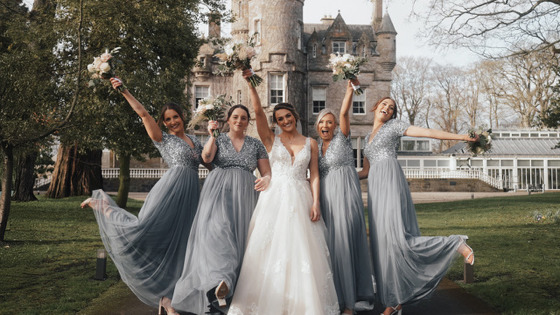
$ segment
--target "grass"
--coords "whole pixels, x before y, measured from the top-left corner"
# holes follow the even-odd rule
[[[107,263],[108,280],[104,281],[94,280],[96,257],[96,250],[103,247],[92,211],[79,208],[79,204],[86,197],[78,197],[55,200],[40,197],[39,201],[24,203],[12,203],[12,207],[5,239],[0,248],[0,314],[73,314],[86,307],[92,301],[120,281],[116,268],[111,262]],[[129,210],[137,213],[142,203],[137,201],[129,201]]]
[[[461,284],[468,292],[479,297],[503,314],[560,314],[560,224],[547,220],[538,224],[534,218],[534,211],[548,211],[560,208],[560,193],[526,195],[417,205],[418,220],[423,235],[467,234],[476,254],[475,284]],[[93,280],[95,269],[95,251],[102,246],[96,222],[91,210],[80,209],[78,205],[84,197],[55,200],[41,198],[37,202],[13,203],[5,242],[0,246],[0,314],[99,314],[99,307],[115,296],[126,296],[128,289],[123,285],[113,264],[109,261],[107,265],[108,280],[104,281]],[[462,260],[457,260],[448,273],[449,278],[456,281],[462,280]],[[140,209],[141,202],[130,200],[128,209],[135,213]]]

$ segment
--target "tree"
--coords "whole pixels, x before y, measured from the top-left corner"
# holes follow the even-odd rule
[[[10,1],[0,6],[0,28],[2,35],[0,39],[0,72],[4,78],[0,82],[0,147],[3,153],[2,178],[2,193],[0,199],[0,241],[4,240],[10,210],[14,164],[14,152],[44,139],[63,127],[71,117],[79,90],[80,78],[72,73],[65,78],[72,77],[71,81],[75,82],[72,101],[61,102],[56,94],[57,81],[53,76],[56,60],[51,52],[57,44],[52,35],[52,20],[54,16],[54,7],[50,1],[36,1],[30,13],[20,1]],[[75,20],[77,30],[81,28],[81,13]],[[79,61],[81,57],[81,49],[78,50],[75,58]],[[77,42],[80,43],[80,32],[77,31]],[[65,27],[73,27],[72,23]],[[78,66],[77,73],[81,71]]]
[[[560,127],[560,80],[558,80],[552,88],[553,94],[550,105],[546,111],[545,111],[541,117],[541,121],[543,125],[549,128],[556,128],[556,129]],[[560,78],[560,66],[555,68],[556,75]],[[560,148],[560,142],[554,147],[556,148]]]
[[[411,125],[416,125],[417,121],[424,120],[426,114],[430,89],[433,82],[432,75],[432,60],[427,58],[411,57],[401,57],[398,61],[397,65],[393,71],[393,76],[391,92],[392,96],[397,102],[399,112],[405,114]]]
[[[426,36],[434,44],[466,47],[487,56],[506,55],[514,53],[526,53],[531,51],[557,49],[560,39],[559,33],[560,25],[560,0],[536,0],[532,1],[522,0],[414,0],[415,13],[425,22],[427,29]]]

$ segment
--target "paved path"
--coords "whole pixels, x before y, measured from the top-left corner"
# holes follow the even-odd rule
[[[403,309],[403,314],[408,315],[423,315],[427,314],[434,315],[484,315],[499,314],[484,302],[476,297],[469,294],[457,284],[445,278],[440,284],[437,290],[430,299],[424,300],[412,306],[405,306]],[[506,192],[485,193],[455,192],[413,192],[412,196],[415,203],[440,202],[478,198],[502,196],[511,196],[528,194],[525,192]],[[106,309],[98,314],[117,315],[150,315],[157,314],[157,309],[145,305],[141,302],[130,292],[127,297],[106,305]],[[368,315],[379,314],[382,310],[379,305],[373,311],[359,312],[358,315]],[[129,197],[135,199],[144,200],[147,193],[130,193]],[[367,199],[367,194],[363,196]]]

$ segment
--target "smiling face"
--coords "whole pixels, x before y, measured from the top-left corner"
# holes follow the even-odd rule
[[[240,108],[235,108],[237,109],[234,109],[227,121],[228,124],[231,131],[238,132],[244,132],[247,128],[249,120],[247,113],[244,109]]]
[[[163,121],[164,125],[168,128],[169,132],[175,134],[179,132],[184,131],[184,122],[181,116],[175,110],[171,109],[168,109],[164,112],[163,117]]]
[[[290,132],[296,129],[296,123],[297,123],[296,119],[290,110],[284,109],[280,109],[276,111],[275,112],[275,119],[278,125],[283,131]]]
[[[332,114],[329,113],[321,117],[317,125],[317,131],[320,137],[324,141],[329,141],[333,138],[334,134],[334,130],[335,130],[337,126],[335,118]]]
[[[379,119],[385,122],[393,118],[394,118],[395,110],[396,110],[396,106],[395,102],[391,99],[389,98],[385,98],[387,99],[383,99],[380,103],[378,103],[374,109],[375,117],[377,119]]]

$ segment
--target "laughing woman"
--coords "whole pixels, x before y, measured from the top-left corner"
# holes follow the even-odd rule
[[[218,128],[217,122],[210,121],[208,127],[210,138],[205,145],[202,154],[204,162],[214,165],[205,182],[201,194],[200,202],[189,240],[183,273],[176,286],[172,304],[176,309],[196,314],[203,314],[208,311],[213,312],[226,312],[226,300],[232,296],[236,284],[245,250],[250,221],[260,192],[268,187],[271,172],[266,149],[259,140],[245,135],[250,119],[249,111],[244,105],[236,105],[231,107],[227,114],[227,123],[230,129],[228,133],[222,133],[215,139],[212,131]],[[262,177],[256,179],[253,172],[257,167]]]
[[[401,136],[424,137],[447,140],[477,141],[478,137],[472,138],[467,135],[460,135],[437,130],[416,127],[396,119],[397,105],[390,97],[382,98],[373,108],[374,120],[372,133],[366,138],[364,168],[359,174],[360,178],[368,178],[368,207],[371,248],[375,278],[377,283],[377,296],[382,305],[386,306],[384,315],[402,313],[402,304],[412,303],[428,296],[433,292],[445,274],[457,252],[463,255],[467,263],[474,264],[473,250],[465,243],[466,236],[452,235],[448,237],[421,237],[414,206],[406,179],[397,159],[396,151]]]
[[[363,210],[364,210],[359,179],[354,164],[353,152],[350,137],[349,109],[352,102],[353,92],[352,84],[348,81],[346,93],[339,115],[340,125],[337,124],[335,113],[329,109],[324,109],[319,113],[315,126],[320,138],[318,146],[319,150],[320,192],[322,213],[327,229],[327,244],[329,248],[335,286],[337,292],[339,305],[344,314],[352,314],[357,301],[367,302],[369,308],[373,308],[374,297],[371,266]],[[354,84],[359,85],[356,79]]]
[[[199,198],[198,168],[201,161],[202,146],[195,136],[185,134],[185,120],[180,106],[172,104],[163,105],[159,121],[167,128],[168,133],[163,132],[158,124],[148,113],[142,105],[126,88],[122,94],[136,113],[140,116],[148,134],[170,168],[150,191],[137,217],[123,209],[119,208],[109,196],[101,190],[94,191],[92,197],[82,203],[82,207],[92,206],[98,223],[102,240],[109,255],[116,266],[123,281],[140,300],[146,304],[153,306],[165,307],[166,311],[171,314],[175,311],[168,305],[173,294],[175,283],[181,275],[184,263],[188,237],[196,210]],[[112,78],[111,83],[115,89],[123,84],[119,79]]]

